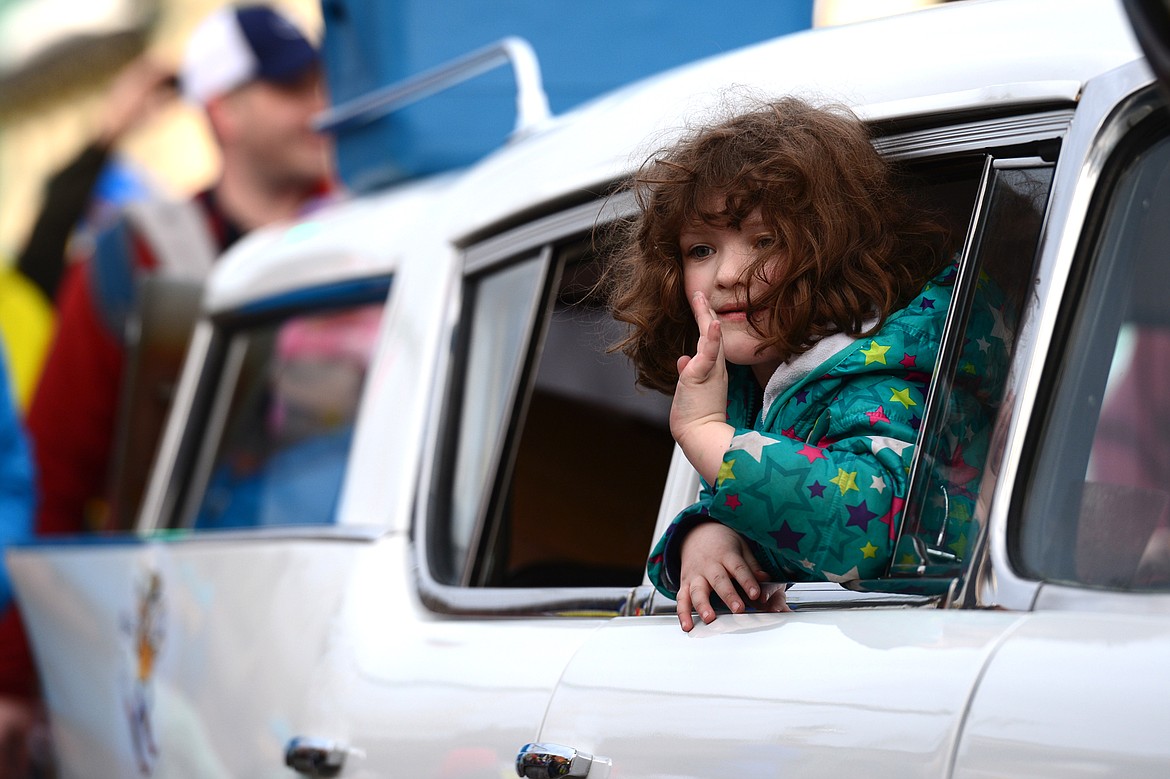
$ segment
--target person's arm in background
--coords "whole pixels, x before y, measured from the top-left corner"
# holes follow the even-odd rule
[[[176,95],[173,74],[149,58],[141,57],[124,68],[115,79],[108,94],[95,139],[51,178],[47,184],[44,201],[31,233],[17,260],[17,269],[34,283],[50,301],[55,300],[65,269],[67,244],[72,233],[81,221],[90,202],[95,185],[116,144],[129,132],[143,123]]]

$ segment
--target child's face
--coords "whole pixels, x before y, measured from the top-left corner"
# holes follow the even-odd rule
[[[745,310],[750,286],[751,300],[758,300],[766,288],[766,281],[745,273],[761,252],[771,247],[776,239],[756,211],[736,229],[703,223],[693,223],[683,228],[680,238],[685,292],[689,301],[696,292],[702,292],[721,323],[725,359],[732,363],[752,367],[757,378],[764,384],[782,361],[775,348],[758,351],[761,344],[760,336],[748,321]],[[763,313],[756,313],[755,323],[768,332],[768,322],[759,320]]]

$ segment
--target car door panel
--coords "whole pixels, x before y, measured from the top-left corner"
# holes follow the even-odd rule
[[[61,776],[133,776],[146,769],[153,777],[226,776],[286,776],[284,749],[293,737],[320,738],[347,750],[345,777],[416,775],[464,779],[498,777],[514,762],[517,746],[534,736],[564,665],[602,619],[443,617],[427,610],[418,599],[404,536],[373,537],[322,530],[317,537],[272,533],[224,533],[168,543],[65,544],[15,552],[10,559],[51,708]]]
[[[612,777],[717,777],[758,775],[814,777],[934,777],[946,775],[967,701],[990,654],[1020,618],[1013,614],[871,609],[813,613],[724,615],[684,635],[673,617],[615,619],[594,635],[571,661],[554,695],[539,741],[561,744],[612,760]]]
[[[1042,612],[1030,615],[997,652],[987,670],[972,701],[957,755],[955,779],[973,779],[996,776],[1109,777],[1165,776],[1170,768],[1170,742],[1165,737],[1165,727],[1170,721],[1170,676],[1166,672],[1166,660],[1170,655],[1170,627],[1163,618],[1145,615]]]
[[[308,679],[320,662],[334,618],[342,601],[346,579],[332,574],[352,567],[354,558],[374,548],[366,540],[289,538],[260,544],[256,534],[230,534],[220,539],[166,543],[60,544],[10,555],[22,610],[39,663],[64,776],[82,766],[93,775],[128,776],[147,769],[155,776],[188,776],[223,770],[235,775],[268,776],[283,765],[283,748],[311,698],[313,686],[289,685],[289,679]],[[280,653],[256,652],[257,646],[280,646]],[[263,597],[270,590],[283,593],[279,598]]]

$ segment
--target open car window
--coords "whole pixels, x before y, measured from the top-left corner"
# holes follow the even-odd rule
[[[585,221],[586,232],[554,237],[532,251],[518,253],[467,274],[450,406],[460,412],[449,420],[443,440],[448,471],[437,476],[438,494],[450,497],[434,506],[428,543],[429,571],[439,582],[453,587],[505,589],[616,588],[628,590],[640,585],[673,447],[668,425],[669,398],[635,388],[633,369],[624,356],[606,351],[620,334],[595,291],[604,252],[596,244],[591,221]]]
[[[424,599],[442,610],[527,609],[543,599],[531,592],[635,587],[644,581],[646,555],[653,544],[656,518],[682,508],[662,504],[673,447],[668,424],[670,398],[636,390],[632,365],[605,349],[621,335],[592,291],[606,253],[597,246],[599,205],[577,210],[589,217],[543,238],[538,224],[490,240],[489,261],[469,260],[446,407],[460,412],[444,417],[422,534]],[[898,555],[885,579],[862,583],[861,589],[936,596],[961,574],[980,531],[975,519],[976,493],[1017,330],[1013,318],[1032,286],[1032,270],[1051,183],[1053,142],[1067,126],[1067,116],[1042,116],[1026,142],[1005,141],[996,122],[963,129],[959,146],[952,149],[931,133],[929,154],[911,144],[897,146],[894,156],[909,192],[949,228],[955,258],[963,258],[953,282],[961,305],[948,322],[940,371],[921,419],[920,448]],[[841,603],[842,587],[809,583],[792,588],[793,603]],[[981,353],[979,376],[972,376],[972,349]],[[971,333],[995,332],[995,347]],[[983,298],[993,298],[995,320]]]

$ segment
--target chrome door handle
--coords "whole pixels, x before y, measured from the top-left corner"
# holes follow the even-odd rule
[[[516,768],[518,776],[527,779],[554,779],[560,777],[587,777],[594,760],[594,756],[563,745],[543,743],[530,743],[523,746],[516,757]]]
[[[311,777],[337,777],[344,766],[346,758],[350,750],[340,743],[325,739],[301,737],[295,737],[288,742],[285,754],[285,764],[298,773]]]

